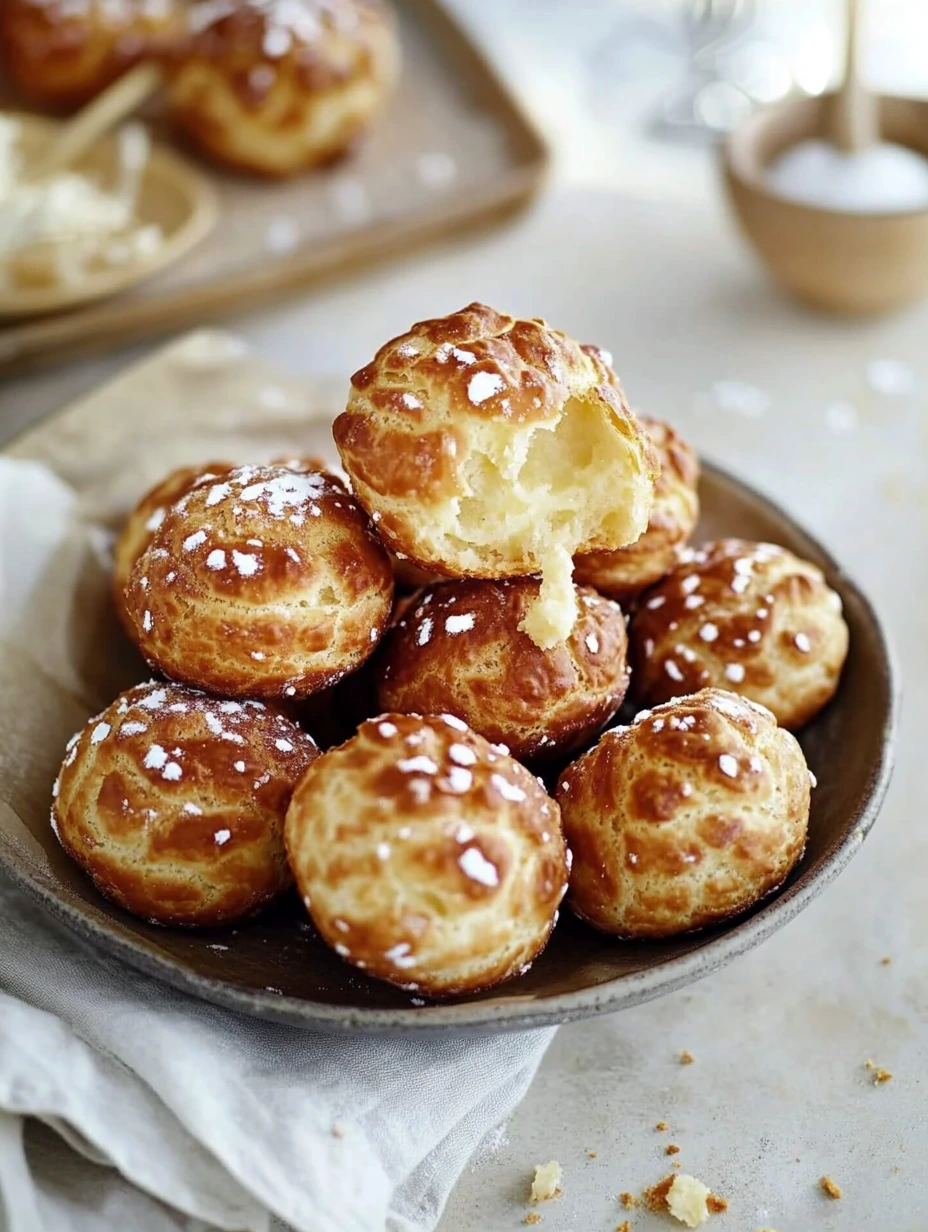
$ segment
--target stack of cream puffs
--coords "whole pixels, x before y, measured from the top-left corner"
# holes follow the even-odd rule
[[[122,620],[157,678],[122,695],[72,740],[54,788],[52,823],[62,844],[107,897],[162,925],[214,927],[251,917],[294,884],[319,935],[347,964],[428,998],[477,992],[524,972],[548,942],[563,898],[579,918],[617,938],[666,937],[718,923],[748,909],[780,886],[804,852],[812,779],[793,730],[813,718],[836,690],[849,642],[839,599],[818,568],[778,546],[730,539],[689,547],[699,512],[697,459],[673,427],[631,413],[606,352],[577,343],[539,319],[521,320],[476,303],[446,317],[422,322],[387,344],[353,377],[349,403],[332,430],[347,482],[315,460],[238,467],[227,461],[176,471],[140,500],[116,546],[113,595]],[[629,694],[646,709],[608,729]]]

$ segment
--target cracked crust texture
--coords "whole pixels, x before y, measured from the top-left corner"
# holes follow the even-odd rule
[[[699,516],[698,484],[699,466],[695,450],[668,424],[660,420],[643,417],[639,420],[654,444],[660,463],[660,473],[654,486],[654,498],[647,529],[635,543],[615,551],[579,555],[575,560],[575,581],[591,586],[625,605],[667,574],[678,561],[680,550],[693,532]]]
[[[603,931],[627,938],[667,937],[716,924],[742,912],[779,887],[805,850],[812,780],[799,744],[765,709],[741,697],[716,689],[707,689],[640,713],[632,725],[607,732],[595,747],[563,772],[557,790],[566,836],[574,855],[569,902],[576,914]]]
[[[567,641],[543,651],[519,627],[541,584],[534,577],[505,580],[461,580],[440,584],[420,595],[417,602],[388,633],[376,664],[379,709],[409,712],[455,714],[487,739],[504,743],[518,760],[548,759],[569,753],[594,736],[619,708],[628,687],[626,623],[619,605],[584,587],[578,593],[580,615]]]
[[[315,761],[295,792],[287,816],[285,834],[290,863],[305,904],[320,934],[345,960],[379,979],[432,996],[477,992],[523,972],[547,943],[567,883],[568,861],[556,805],[530,771],[452,717],[385,714],[362,724],[356,737]]]
[[[542,537],[531,543],[524,524],[558,513],[557,494],[544,489],[571,483],[570,469],[595,466],[590,449],[605,442],[618,461],[610,483],[611,499],[599,493],[600,508],[592,510],[584,548],[613,548],[637,539],[647,524],[657,463],[650,441],[628,408],[613,375],[595,349],[587,350],[540,319],[521,320],[476,303],[448,316],[421,322],[380,349],[372,362],[354,374],[347,410],[334,422],[334,438],[356,494],[374,518],[387,545],[418,566],[450,576],[519,576],[540,570]],[[574,417],[578,422],[576,438],[559,440],[556,428]],[[551,474],[562,457],[568,471],[557,480]],[[532,444],[544,451],[532,460]],[[498,530],[486,525],[496,518]]]
[[[172,61],[167,101],[172,119],[194,145],[221,164],[256,174],[278,177],[292,175],[334,158],[349,146],[384,105],[398,74],[399,45],[391,9],[376,0],[205,0],[191,9],[191,33]]]
[[[795,730],[811,719],[835,694],[848,649],[849,636],[838,594],[828,586],[821,569],[776,545],[727,538],[684,551],[681,561],[666,578],[644,596],[629,627],[636,696],[646,706],[706,687],[718,687],[741,694],[769,708],[782,726]]]
[[[389,621],[393,587],[389,559],[359,506],[337,479],[325,472],[292,471],[280,466],[239,467],[216,480],[195,486],[169,509],[131,573],[124,600],[138,646],[151,665],[170,677],[225,696],[283,699],[306,697],[360,666],[375,649]]]
[[[291,883],[283,842],[283,820],[293,789],[318,752],[312,739],[279,713],[256,702],[220,701],[181,685],[153,682],[126,691],[72,739],[53,791],[52,825],[64,849],[90,876],[100,892],[134,914],[165,925],[214,927],[252,916]]]

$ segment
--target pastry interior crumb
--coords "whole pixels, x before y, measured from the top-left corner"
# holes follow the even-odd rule
[[[632,1209],[638,1206],[638,1199],[630,1192],[624,1191],[619,1194],[619,1200],[625,1209]]]
[[[487,423],[462,467],[466,493],[437,512],[439,538],[444,538],[465,567],[479,571],[488,556],[506,560],[536,560],[542,581],[539,595],[520,626],[541,649],[549,649],[567,639],[578,615],[572,582],[573,554],[587,543],[602,542],[619,547],[635,541],[646,528],[649,512],[648,485],[641,480],[641,463],[634,444],[618,431],[608,411],[591,392],[589,398],[569,397],[556,421],[516,428]]]
[[[696,1178],[684,1173],[668,1175],[655,1185],[644,1191],[644,1198],[647,1209],[656,1213],[665,1212],[692,1229],[705,1223],[711,1214],[726,1211],[728,1205],[726,1200],[711,1193],[708,1187]]]
[[[561,1191],[560,1187],[562,1176],[562,1170],[560,1164],[553,1160],[543,1164],[535,1166],[529,1201],[537,1202],[550,1200],[560,1195]]]
[[[837,1200],[842,1197],[842,1190],[831,1178],[826,1175],[820,1179],[820,1187],[827,1196],[832,1199]]]
[[[534,1225],[540,1223],[543,1217],[537,1212],[528,1212],[523,1219],[523,1223],[527,1225]]]
[[[709,1217],[708,1199],[711,1195],[709,1188],[699,1180],[685,1173],[680,1173],[674,1177],[666,1196],[667,1210],[675,1218],[690,1228],[701,1226]]]

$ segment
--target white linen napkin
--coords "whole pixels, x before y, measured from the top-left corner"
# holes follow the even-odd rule
[[[486,1133],[508,1116],[529,1086],[553,1030],[465,1039],[416,1040],[330,1037],[242,1017],[208,1006],[87,950],[0,876],[0,1232],[62,1232],[122,1228],[138,1232],[214,1228],[266,1232],[282,1224],[304,1232],[415,1232],[433,1228],[462,1167]],[[0,657],[7,648],[28,652],[43,671],[63,681],[71,669],[63,634],[70,602],[36,601],[53,559],[59,600],[93,546],[93,531],[79,524],[76,493],[40,462],[0,458]],[[48,1137],[27,1153],[22,1144],[26,1117],[41,1119],[92,1163],[116,1169],[134,1190],[100,1169],[89,1184],[87,1170],[49,1161]]]
[[[413,1232],[434,1227],[453,1183],[486,1132],[508,1116],[525,1093],[553,1031],[461,1039],[418,1040],[331,1037],[241,1017],[196,1001],[83,949],[17,890],[0,879],[0,1110],[44,1120],[93,1161],[108,1164],[139,1189],[213,1228],[268,1232],[271,1214],[299,1232]],[[0,1114],[0,1204],[9,1232],[63,1232],[61,1194],[55,1202],[30,1173],[16,1123]],[[99,1223],[85,1221],[86,1228],[113,1228],[101,1210]]]

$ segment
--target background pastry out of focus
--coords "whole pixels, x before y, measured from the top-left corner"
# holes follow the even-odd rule
[[[786,235],[751,191],[752,170],[772,174],[760,187],[797,202],[867,213],[885,208],[873,183],[886,183],[900,211],[928,208],[928,163],[920,156],[899,167],[880,142],[878,93],[903,95],[903,109],[884,116],[885,135],[899,150],[927,130],[919,99],[928,92],[928,65],[919,53],[928,10],[906,0],[851,5],[833,0],[474,0],[0,0],[0,364],[26,363],[194,323],[211,314],[273,299],[386,257],[397,259],[453,231],[476,226],[524,207],[552,177],[670,200],[692,199],[718,175],[712,147],[731,141],[739,182],[732,191],[740,221],[776,279],[807,300],[838,311],[876,311],[922,293],[925,275],[911,270],[911,239],[874,233],[882,278],[865,269],[848,277],[818,266],[806,276],[806,250],[820,247],[813,219]],[[847,77],[849,19],[858,24],[853,62],[870,98],[871,137],[832,183],[830,95]],[[753,115],[785,114],[752,137]],[[898,279],[883,257],[888,246],[907,276]],[[815,199],[815,179],[828,181],[832,198]],[[790,166],[773,166],[788,146],[795,155]]]

